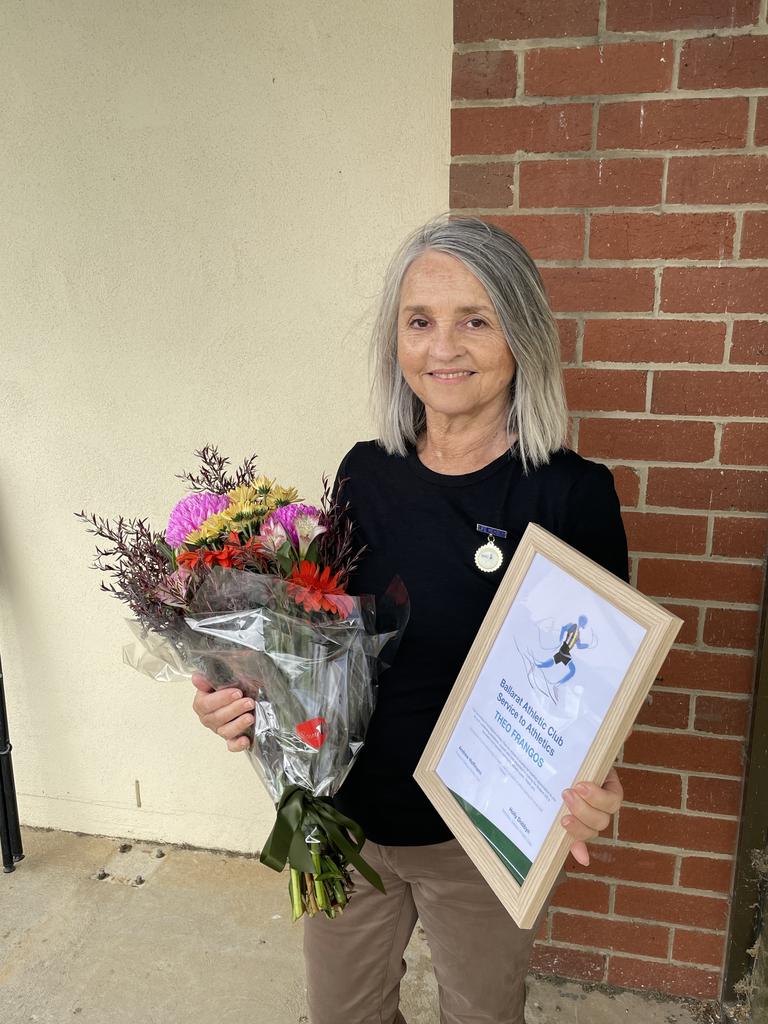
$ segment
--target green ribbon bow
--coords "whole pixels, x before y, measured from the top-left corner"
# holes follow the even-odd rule
[[[380,875],[360,856],[365,840],[364,833],[359,824],[341,813],[325,800],[317,797],[297,784],[286,788],[278,804],[275,824],[261,852],[260,862],[280,873],[288,862],[293,869],[312,874],[315,869],[304,835],[304,826],[318,825],[324,833],[332,847],[338,850],[378,891],[385,892]]]

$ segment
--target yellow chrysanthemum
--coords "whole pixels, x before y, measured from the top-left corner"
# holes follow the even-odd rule
[[[298,500],[298,490],[294,487],[287,488],[279,485],[274,487],[269,497],[269,503],[271,508],[293,503]]]
[[[234,503],[220,514],[231,523],[238,524],[255,520],[264,516],[266,510],[263,505],[257,504],[252,501],[239,501]]]
[[[250,486],[255,490],[260,497],[264,498],[270,493],[274,485],[275,481],[263,475],[262,475],[253,480]]]
[[[234,504],[249,502],[259,503],[259,494],[256,488],[252,485],[241,485],[228,492],[228,496]]]
[[[194,544],[204,541],[216,539],[221,534],[229,531],[231,523],[227,517],[228,509],[223,512],[213,514],[206,519],[195,532],[194,531],[187,536],[185,543]]]

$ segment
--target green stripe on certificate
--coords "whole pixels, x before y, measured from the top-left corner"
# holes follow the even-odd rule
[[[532,862],[498,827],[473,806],[455,792],[449,789],[454,798],[493,849],[515,879],[520,883],[524,881],[531,867]]]

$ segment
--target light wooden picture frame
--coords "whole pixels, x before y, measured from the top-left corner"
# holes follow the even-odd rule
[[[580,780],[603,784],[683,621],[537,524],[528,524],[414,773],[415,779],[520,928],[532,928],[565,861],[572,839],[559,821],[569,810],[560,793]]]

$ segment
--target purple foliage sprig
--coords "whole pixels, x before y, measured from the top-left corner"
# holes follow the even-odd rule
[[[322,476],[323,490],[320,505],[323,515],[322,523],[328,528],[318,539],[318,561],[320,565],[331,566],[334,573],[339,573],[339,582],[341,586],[346,586],[368,545],[359,546],[355,539],[355,525],[349,514],[350,502],[340,503],[338,496],[342,489],[345,480],[340,481],[336,494],[332,494],[329,480],[326,474]]]
[[[252,454],[231,474],[226,471],[231,459],[220,454],[216,446],[207,445],[194,453],[201,463],[200,473],[185,472],[177,475],[177,478],[188,484],[192,491],[200,492],[207,491],[216,494],[225,494],[239,486],[251,484],[256,476],[256,455]]]
[[[93,567],[112,576],[113,581],[107,584],[102,580],[99,588],[125,603],[144,626],[163,633],[178,623],[179,611],[163,603],[158,593],[175,567],[173,554],[160,534],[152,531],[147,520],[119,517],[114,523],[107,519],[82,511],[74,515],[86,525],[88,532],[108,542],[110,547],[96,547],[96,557]]]

